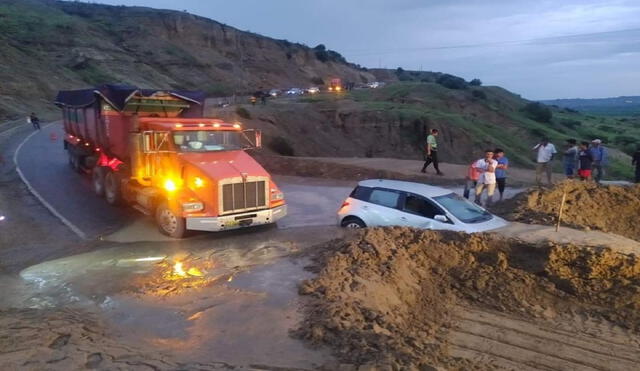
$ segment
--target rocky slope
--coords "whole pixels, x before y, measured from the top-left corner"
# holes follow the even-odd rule
[[[211,95],[228,95],[275,87],[310,86],[332,77],[340,77],[348,81],[363,82],[375,80],[372,75],[344,61],[339,54],[329,52],[325,62],[319,59],[315,50],[303,45],[283,40],[278,40],[247,32],[201,17],[182,12],[135,7],[111,6],[73,2],[45,0],[1,0],[0,8],[0,80],[0,117],[46,107],[58,89],[80,88],[107,82],[119,82],[148,87],[204,90]]]

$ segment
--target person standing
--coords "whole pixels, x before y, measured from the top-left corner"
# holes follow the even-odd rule
[[[29,119],[33,126],[35,130],[39,130],[41,129],[40,126],[39,118],[32,112],[30,116],[29,115]]]
[[[640,183],[640,145],[634,154],[632,160],[632,165],[635,165],[635,183]]]
[[[552,183],[552,162],[553,158],[557,151],[554,145],[550,143],[548,138],[543,138],[537,145],[533,147],[533,151],[537,151],[537,155],[536,162],[537,160],[536,173],[536,182],[539,186],[541,182],[542,173],[545,172],[546,174],[548,184],[551,185]]]
[[[503,201],[503,196],[506,186],[507,174],[507,170],[509,166],[509,161],[505,154],[503,149],[497,148],[494,151],[494,158],[497,162],[497,166],[495,172],[496,182],[499,193],[499,201]]]
[[[475,165],[476,161],[474,161],[469,166],[467,174],[465,178],[465,184],[463,192],[463,196],[468,200],[470,196],[470,190],[476,188],[478,180],[480,176],[480,172],[476,169]]]
[[[484,205],[489,205],[492,201],[496,186],[496,177],[495,173],[498,163],[494,158],[494,154],[492,150],[486,150],[484,158],[477,161],[474,166],[481,173],[476,188],[476,192],[475,203],[480,205],[483,191],[486,187],[487,191],[487,199]]]
[[[579,163],[578,174],[581,180],[586,181],[590,181],[591,179],[592,168],[593,158],[591,153],[589,149],[589,142],[581,142],[580,148],[578,153],[579,159]]]
[[[569,180],[573,178],[576,172],[576,167],[578,163],[578,157],[579,149],[577,145],[577,141],[574,139],[569,139],[565,142],[567,143],[567,148],[563,155],[563,162],[565,174]]]
[[[432,162],[438,176],[444,174],[439,170],[438,153],[438,146],[436,137],[438,136],[439,132],[437,129],[432,129],[431,134],[427,137],[426,154],[426,158],[425,162],[421,171],[422,173],[426,173],[427,168]]]
[[[593,163],[592,167],[594,179],[598,184],[604,175],[604,167],[606,166],[608,158],[606,148],[602,145],[602,141],[599,139],[594,139],[591,146],[589,150],[591,153],[593,159]]]

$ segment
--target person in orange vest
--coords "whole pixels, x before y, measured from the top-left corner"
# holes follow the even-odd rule
[[[476,161],[473,161],[469,166],[465,179],[466,179],[463,195],[465,198],[469,199],[471,189],[475,189],[477,185],[478,180],[480,176],[480,172],[475,167]]]

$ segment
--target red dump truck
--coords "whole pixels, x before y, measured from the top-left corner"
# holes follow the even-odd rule
[[[154,216],[161,232],[175,238],[182,238],[187,230],[216,231],[273,223],[287,214],[287,208],[283,195],[266,170],[244,151],[261,145],[260,131],[243,129],[240,123],[203,117],[204,94],[196,92],[149,90],[117,85],[104,85],[92,89],[60,91],[55,102],[62,110],[65,134],[64,143],[71,167],[77,171],[91,175],[93,188],[96,194],[104,197],[109,204],[129,204],[146,214]]]
[[[328,85],[328,91],[333,92],[340,92],[343,90],[342,81],[340,78],[331,78]]]

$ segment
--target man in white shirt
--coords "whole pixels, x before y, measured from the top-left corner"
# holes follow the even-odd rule
[[[494,158],[494,154],[492,150],[485,150],[485,157],[475,162],[473,166],[480,174],[476,188],[476,194],[475,201],[477,204],[481,204],[481,199],[484,188],[486,187],[487,191],[487,198],[486,205],[490,204],[496,187],[496,178],[495,173],[498,163]]]
[[[537,145],[533,147],[533,151],[537,151],[536,182],[539,186],[541,183],[541,178],[543,170],[546,173],[548,185],[552,185],[552,162],[553,158],[557,151],[554,145],[550,143],[548,138],[543,138]]]

